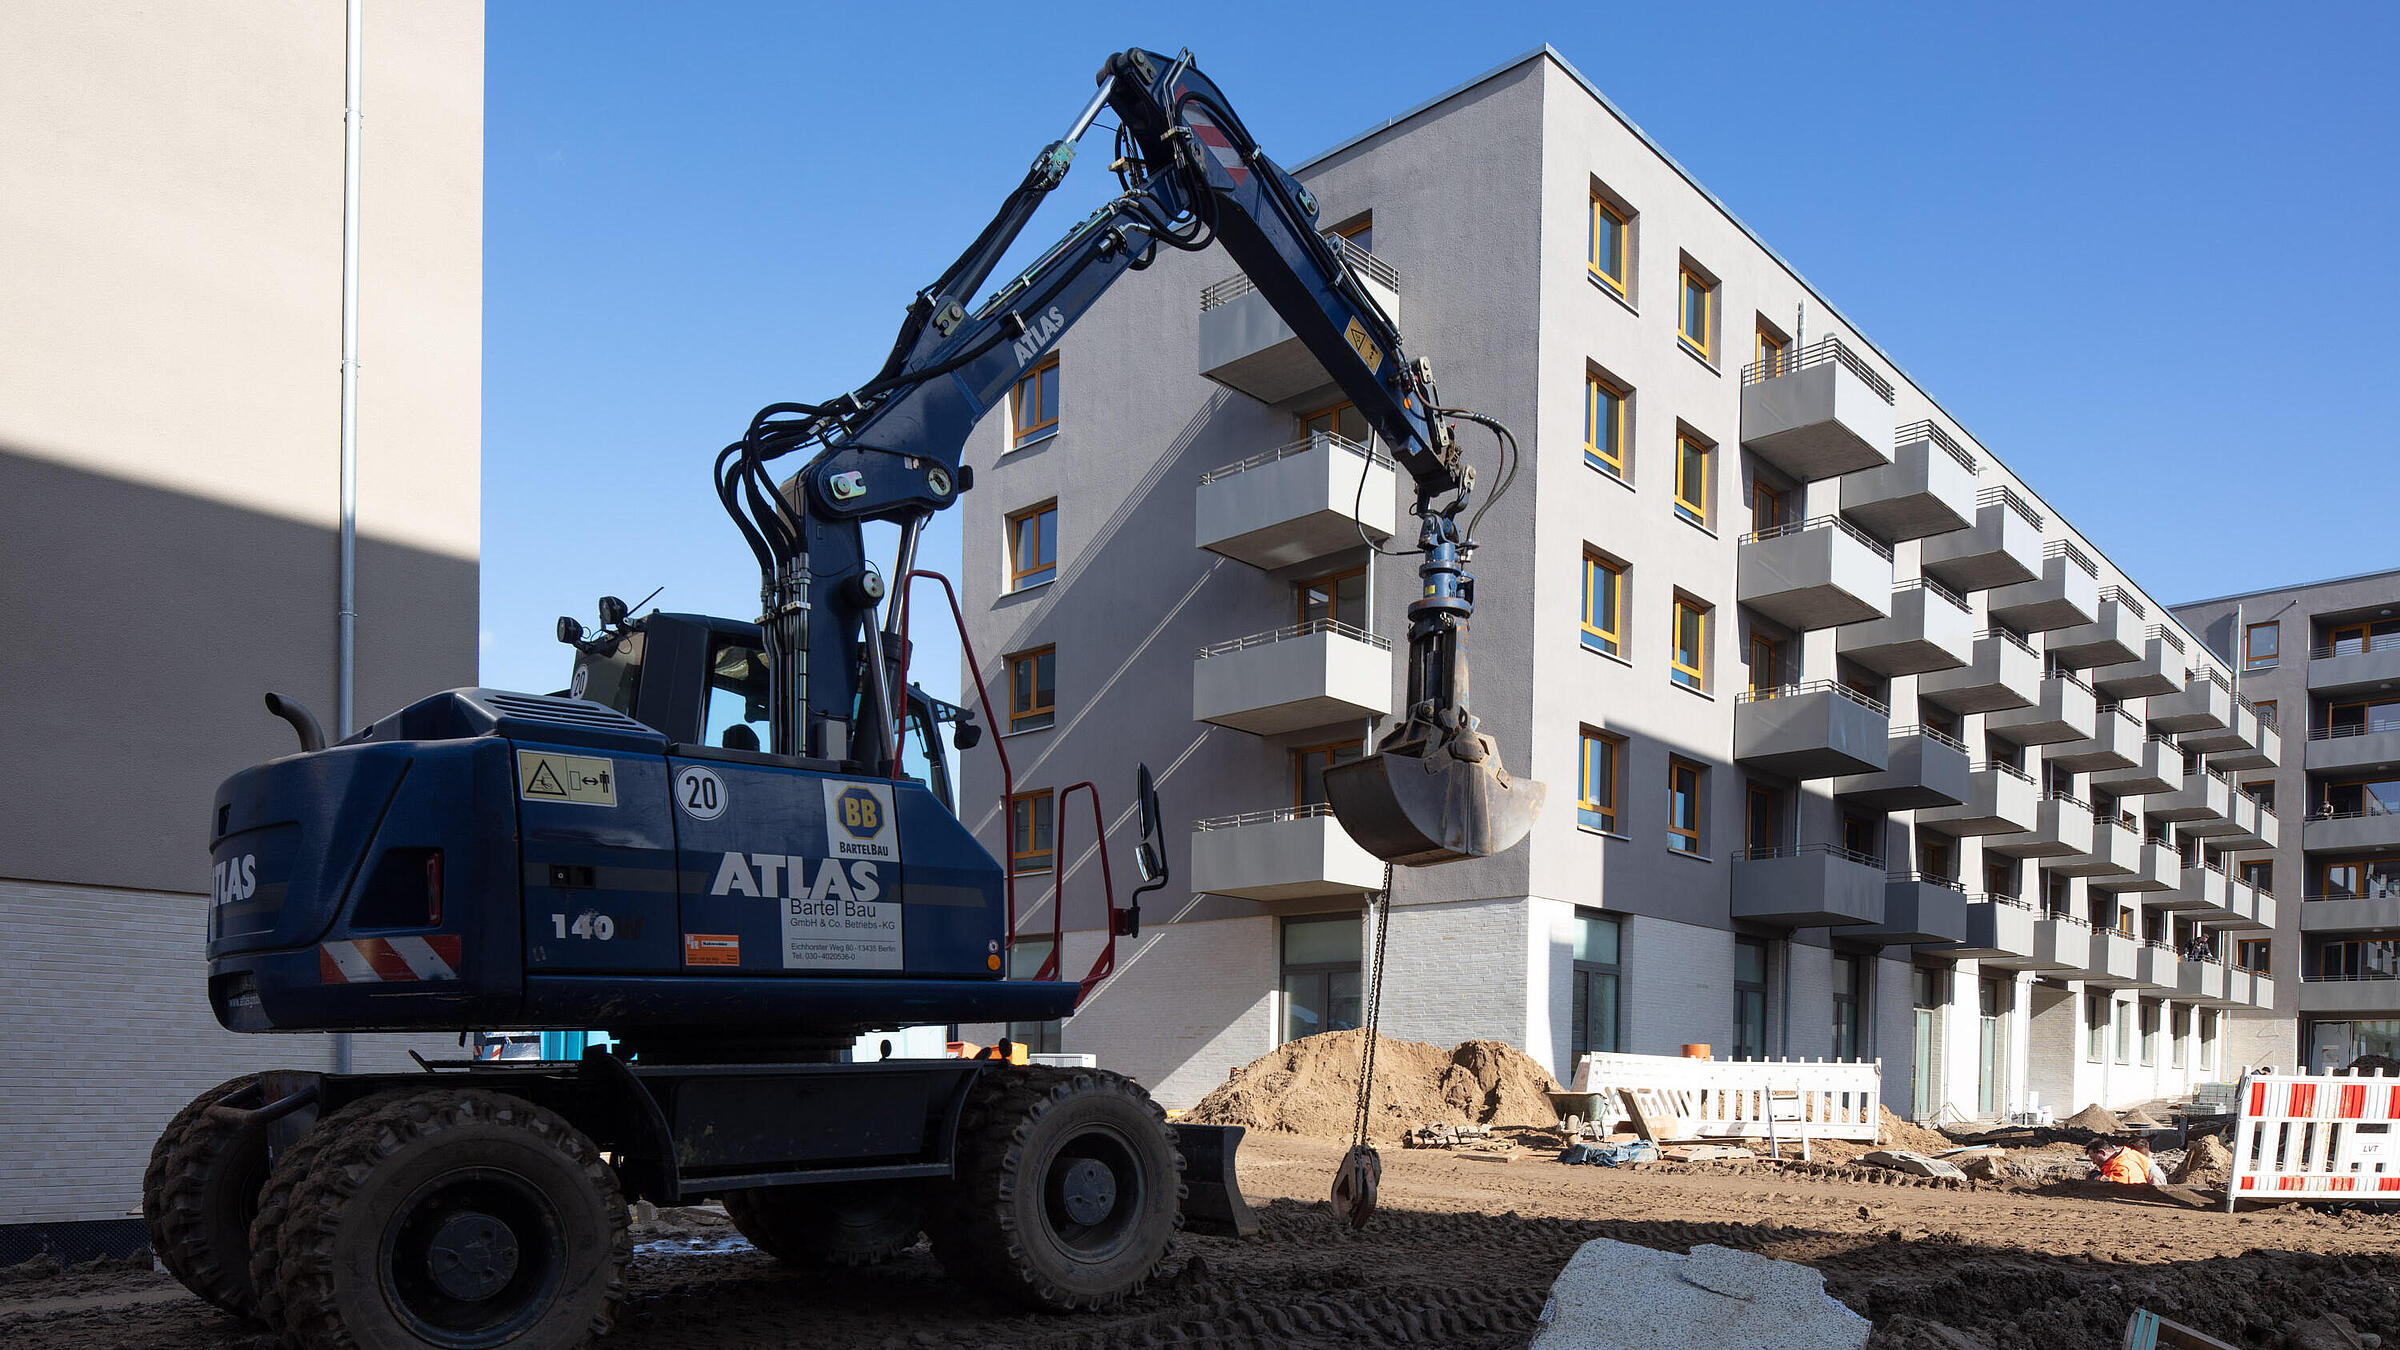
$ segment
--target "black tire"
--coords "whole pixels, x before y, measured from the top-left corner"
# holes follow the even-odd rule
[[[206,1115],[207,1108],[233,1097],[239,1105],[257,1107],[259,1074],[235,1077],[195,1098],[173,1117],[155,1144],[143,1180],[143,1215],[153,1253],[182,1284],[214,1306],[241,1317],[253,1316],[255,1301],[249,1273],[249,1233],[260,1190],[267,1176],[267,1152],[264,1131],[245,1132]]]
[[[735,1228],[753,1245],[785,1264],[854,1267],[884,1262],[915,1244],[926,1220],[923,1188],[910,1183],[852,1183],[747,1189],[729,1192],[720,1198]]]
[[[307,1350],[473,1350],[506,1344],[514,1350],[580,1350],[611,1327],[631,1246],[626,1211],[616,1179],[590,1140],[558,1115],[517,1097],[477,1088],[412,1092],[328,1129],[314,1163],[292,1193],[276,1273],[287,1332]]]
[[[276,1160],[261,1190],[250,1232],[250,1279],[255,1301],[255,1317],[271,1329],[282,1331],[286,1323],[279,1277],[281,1239],[290,1222],[290,1205],[293,1194],[309,1172],[328,1140],[345,1129],[349,1122],[404,1097],[406,1092],[389,1092],[364,1097],[317,1121]]]
[[[1182,1221],[1183,1159],[1160,1109],[1138,1085],[1114,1073],[1077,1069],[995,1068],[985,1073],[970,1093],[959,1127],[955,1180],[928,1217],[935,1252],[951,1275],[995,1295],[1045,1311],[1102,1310],[1122,1305],[1156,1274]]]

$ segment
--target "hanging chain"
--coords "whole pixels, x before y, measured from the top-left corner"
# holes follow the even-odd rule
[[[1367,915],[1373,926],[1371,970],[1362,1022],[1365,1033],[1363,1045],[1359,1095],[1354,1121],[1354,1147],[1365,1147],[1368,1143],[1381,996],[1388,942],[1388,929],[1393,868],[1386,863],[1381,889],[1367,899]]]

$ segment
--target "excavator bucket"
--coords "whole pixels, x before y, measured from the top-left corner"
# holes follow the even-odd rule
[[[1512,847],[1528,833],[1546,797],[1546,784],[1506,774],[1494,753],[1468,760],[1439,749],[1423,755],[1388,750],[1325,771],[1325,794],[1336,818],[1359,846],[1394,866],[1422,866],[1493,855]]]

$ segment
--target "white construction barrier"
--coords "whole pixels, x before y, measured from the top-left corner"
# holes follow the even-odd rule
[[[1881,1061],[1786,1060],[1716,1061],[1657,1055],[1589,1053],[1578,1062],[1570,1091],[1598,1096],[1597,1120],[1608,1126],[1631,1121],[1618,1094],[1629,1089],[1656,1089],[1683,1120],[1685,1137],[1768,1138],[1770,1093],[1799,1093],[1806,1138],[1878,1141]],[[1775,1128],[1786,1140],[1797,1141],[1803,1136],[1779,1122]],[[1778,1115],[1791,1113],[1788,1100]]]
[[[2225,1206],[2230,1213],[2237,1198],[2323,1201],[2400,1200],[2400,1078],[2382,1074],[2300,1075],[2262,1069],[2245,1073],[2238,1087],[2232,1146],[2233,1168]]]

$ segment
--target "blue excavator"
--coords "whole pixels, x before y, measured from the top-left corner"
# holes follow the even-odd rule
[[[754,623],[601,604],[599,628],[559,621],[575,656],[570,688],[549,696],[475,688],[433,694],[331,744],[306,708],[270,693],[299,750],[229,777],[213,802],[207,993],[218,1021],[235,1032],[443,1032],[562,1027],[605,1030],[609,1043],[567,1061],[426,1060],[408,1072],[263,1071],[204,1092],[167,1125],[144,1178],[144,1212],[158,1259],[201,1297],[310,1347],[575,1347],[610,1328],[630,1251],[627,1203],[716,1199],[755,1246],[787,1262],[850,1265],[886,1259],[925,1236],[952,1277],[1003,1299],[1058,1312],[1118,1306],[1159,1269],[1175,1231],[1255,1232],[1234,1175],[1239,1129],[1176,1124],[1125,1076],[997,1056],[858,1059],[861,1034],[912,1025],[1041,1021],[1069,1016],[1140,927],[1139,896],[1168,882],[1148,770],[1137,781],[1140,889],[1108,904],[1107,948],[1089,973],[1069,979],[1054,948],[1032,978],[1013,978],[1014,881],[958,818],[944,746],[971,749],[993,717],[932,699],[907,681],[910,600],[919,540],[927,519],[970,488],[969,433],[1117,279],[1173,251],[1223,246],[1413,479],[1422,587],[1410,607],[1405,711],[1368,757],[1328,773],[1330,804],[1360,845],[1403,867],[1492,855],[1528,832],[1544,789],[1508,775],[1468,707],[1464,637],[1473,602],[1460,422],[1489,427],[1511,468],[1516,447],[1496,421],[1440,403],[1430,375],[1320,226],[1311,194],[1265,154],[1192,58],[1132,49],[1108,57],[1094,95],[958,261],[916,296],[881,371],[838,399],[765,407],[715,461],[716,492],[759,561],[763,615]],[[1013,280],[969,306],[1104,110],[1114,112],[1116,194]],[[869,564],[863,526],[897,527],[890,573]]]

